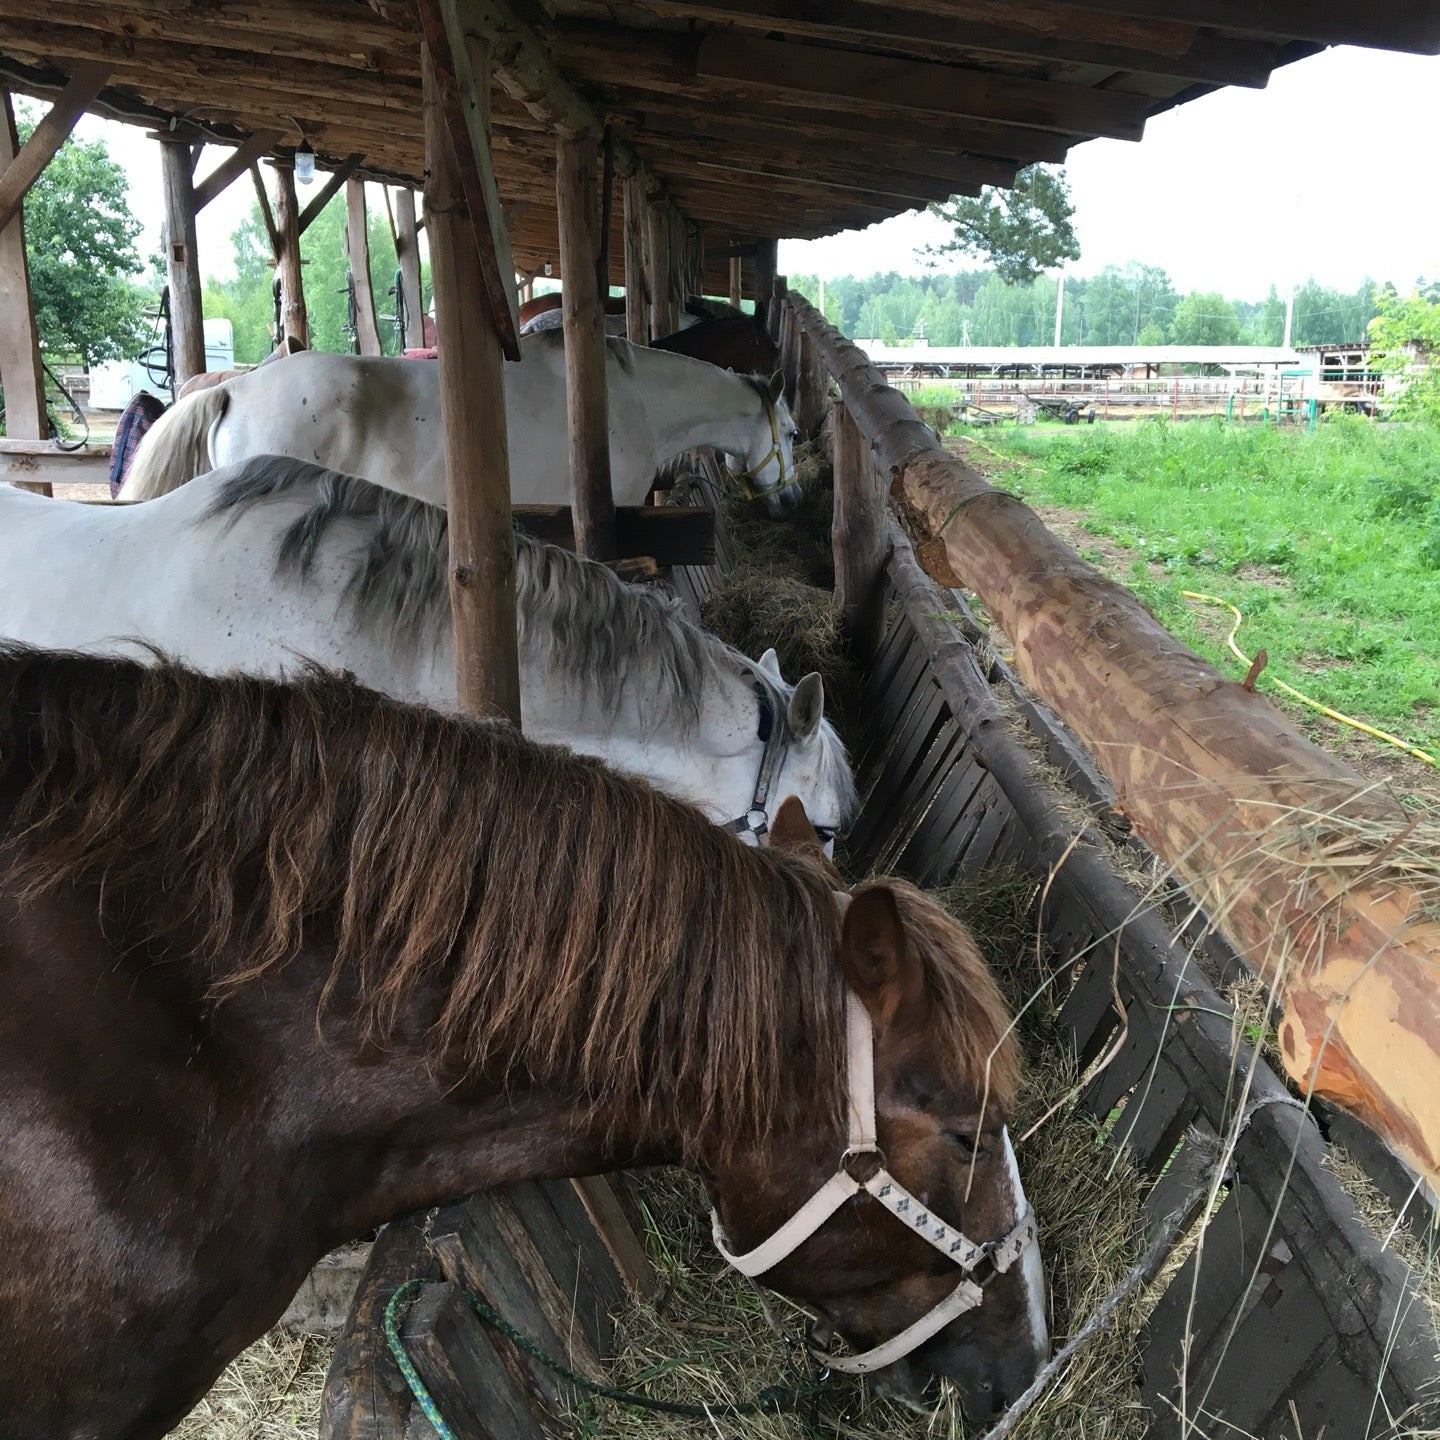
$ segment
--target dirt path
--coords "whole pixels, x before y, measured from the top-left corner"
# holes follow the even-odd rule
[[[1299,704],[1282,702],[1276,695],[1268,697],[1315,744],[1353,767],[1368,779],[1388,784],[1403,796],[1410,796],[1440,811],[1440,771],[1380,741],[1330,721]],[[1085,528],[1083,511],[1031,502],[1031,507],[1050,529],[1109,578],[1128,585],[1137,553]],[[997,485],[1008,488],[1007,481],[1024,465],[977,442],[948,436],[944,446]],[[1196,621],[1221,641],[1228,631],[1228,612],[1200,612]],[[1147,567],[1157,581],[1165,579],[1164,567],[1149,561]]]

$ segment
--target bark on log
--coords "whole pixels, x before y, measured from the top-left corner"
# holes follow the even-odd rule
[[[202,289],[199,270],[195,218],[196,208],[191,176],[192,150],[187,143],[161,142],[165,222],[165,251],[170,300],[170,318],[175,386],[179,386],[207,369],[203,329]]]
[[[1103,577],[1048,531],[1033,512],[948,454],[859,352],[798,298],[797,309],[877,455],[915,532],[926,568],[945,583],[963,583],[979,595],[1013,643],[1017,672],[1090,745],[1138,832],[1177,872],[1259,974],[1279,980],[1286,1003],[1278,1034],[1286,1069],[1299,1086],[1338,1102],[1378,1130],[1436,1186],[1440,1167],[1440,927],[1426,893],[1395,852],[1412,825],[1403,808],[1350,768],[1309,743],[1265,698],[1225,678],[1175,640],[1127,589]]]
[[[281,284],[282,322],[285,340],[292,338],[303,348],[309,348],[308,318],[305,306],[300,245],[301,221],[292,166],[276,164],[275,224],[280,243],[277,259],[277,268]]]
[[[371,279],[365,182],[356,176],[346,181],[347,216],[345,236],[355,307],[356,338],[361,355],[379,356],[382,352]]]
[[[406,348],[418,348],[424,345],[424,308],[421,281],[421,268],[414,191],[402,186],[396,197],[396,239],[397,261],[405,304],[404,344]]]

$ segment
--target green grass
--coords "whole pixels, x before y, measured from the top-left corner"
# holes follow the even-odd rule
[[[1224,645],[1230,612],[1188,601],[1183,590],[1205,591],[1236,604],[1246,617],[1236,642],[1246,654],[1268,650],[1268,672],[1323,703],[1393,732],[1433,753],[1440,752],[1440,430],[1378,427],[1363,421],[1329,422],[1314,433],[1229,425],[1217,420],[1039,431],[1007,430],[995,436],[996,449],[1023,463],[1008,471],[1002,482],[1031,501],[1079,511],[1083,528],[1123,549],[1101,566],[1135,590],[1168,629],[1230,676],[1241,678],[1245,668]]]

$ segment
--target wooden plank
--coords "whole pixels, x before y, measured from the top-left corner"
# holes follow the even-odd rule
[[[610,1178],[601,1175],[574,1179],[572,1184],[592,1224],[608,1249],[627,1288],[637,1299],[653,1298],[658,1289],[659,1283],[644,1246],[621,1201]]]
[[[426,1279],[440,1276],[439,1266],[425,1242],[425,1215],[416,1213],[391,1222],[377,1235],[344,1332],[338,1341],[325,1382],[319,1420],[319,1440],[393,1440],[404,1432],[406,1418],[411,1411],[411,1393],[389,1350],[382,1324],[384,1311],[397,1287],[411,1278]]]
[[[1183,1077],[1162,1055],[1154,1066],[1145,1072],[1112,1131],[1114,1140],[1129,1147],[1142,1171],[1147,1174],[1156,1174],[1169,1158],[1198,1106]]]
[[[1115,1003],[1117,957],[1113,940],[1088,944],[1083,970],[1062,1004],[1057,1020],[1057,1028],[1068,1040],[1077,1071],[1082,1071],[1102,1053],[1121,1022]]]
[[[4,229],[16,215],[25,195],[72,131],[79,117],[104,86],[111,73],[111,66],[103,61],[82,61],[73,64],[69,81],[50,109],[38,122],[22,148],[5,161],[0,177],[0,230]]]
[[[556,201],[560,248],[566,403],[572,512],[577,552],[602,561],[618,556],[610,453],[606,373],[607,353],[603,307],[597,281],[598,227],[596,192],[598,150],[594,137],[587,134],[570,136],[562,133],[556,141]]]
[[[743,293],[743,257],[737,254],[732,254],[729,258],[729,279],[728,298],[730,305],[734,308],[739,309],[742,303]]]
[[[696,58],[696,76],[782,91],[791,103],[802,104],[809,97],[884,105],[898,111],[995,120],[1018,126],[1131,140],[1141,139],[1151,99],[962,67],[864,54],[825,46],[762,39],[718,29],[702,39]]]
[[[345,237],[351,283],[354,291],[356,322],[356,337],[360,354],[375,356],[382,354],[371,278],[365,181],[353,175],[346,183],[347,215]]]
[[[471,215],[461,180],[440,77],[433,70],[430,46],[424,46],[427,165],[425,203],[437,321],[442,408],[447,464],[451,599],[460,708],[468,714],[501,716],[521,722],[515,590],[515,563],[503,378],[504,351],[493,308],[486,298],[479,254],[485,217]],[[472,98],[482,101],[489,95],[488,71],[481,53],[476,53]]]
[[[592,1297],[593,1311],[584,1311],[580,1317],[589,1330],[593,1323],[593,1343],[597,1353],[606,1358],[613,1354],[614,1319],[629,1300],[626,1283],[606,1242],[592,1222],[576,1185],[568,1179],[524,1183],[511,1187],[518,1205],[523,1205],[526,1223],[547,1257],[563,1293],[574,1297],[585,1287]],[[625,1210],[624,1193],[617,1189],[617,1199]],[[553,1216],[553,1232],[545,1217]],[[536,1195],[533,1203],[528,1197],[532,1188]],[[614,1187],[620,1182],[613,1178],[609,1183]]]
[[[868,445],[843,402],[834,409],[834,501],[831,536],[835,570],[835,598],[843,616],[852,653],[862,664],[877,650],[885,622],[882,575],[890,544],[885,524],[885,497],[872,464]]]
[[[111,446],[93,445],[77,451],[60,450],[45,442],[0,437],[0,481],[16,484],[29,488],[59,484],[107,484]]]
[[[424,344],[424,300],[421,281],[421,268],[414,192],[408,187],[401,187],[395,201],[396,221],[395,232],[398,268],[405,299],[405,319],[404,344],[406,348],[421,348]]]
[[[823,8],[808,0],[650,0],[658,13],[708,19],[749,30],[823,40],[869,42],[891,53],[908,52],[930,59],[951,56],[973,59],[978,52],[1169,76],[1215,84],[1263,87],[1279,60],[1276,45],[1198,33],[1191,27],[1166,27],[1185,39],[1144,48],[1144,34],[1127,37],[1130,43],[1095,37],[1095,18],[1073,6],[1031,6],[1045,21],[1028,26],[1012,6],[992,6],[978,14],[967,13],[962,24],[948,9],[921,10],[904,5],[867,3],[862,0],[827,0]]]
[[[439,1411],[454,1433],[468,1440],[547,1440],[546,1431],[503,1365],[496,1349],[497,1339],[480,1322],[454,1285],[440,1284],[425,1287],[408,1312],[401,1333],[405,1347]]]
[[[615,508],[616,555],[621,558],[651,557],[660,565],[707,566],[716,563],[715,512],[704,508],[677,506],[631,506]],[[512,507],[514,522],[524,531],[546,542],[574,551],[576,544],[570,507],[521,505]]]
[[[255,132],[228,154],[224,160],[202,180],[194,183],[193,192],[194,209],[197,214],[239,177],[270,152],[282,137],[279,130],[261,130]]]

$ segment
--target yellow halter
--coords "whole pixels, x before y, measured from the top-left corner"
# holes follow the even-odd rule
[[[751,500],[762,498],[779,490],[796,479],[793,464],[788,475],[779,431],[777,410],[774,403],[766,395],[763,399],[766,416],[770,425],[772,441],[770,448],[758,462],[743,470],[736,470],[726,463],[725,471],[731,490],[741,498]],[[778,459],[781,473],[775,484],[762,490],[755,487],[749,482],[774,459]]]

